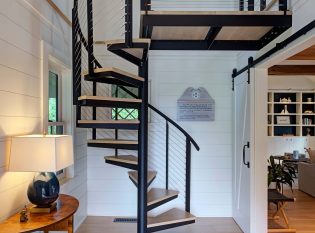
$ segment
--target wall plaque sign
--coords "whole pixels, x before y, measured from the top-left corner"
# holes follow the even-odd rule
[[[177,101],[177,121],[215,121],[215,101],[210,95],[205,88],[201,87],[197,88],[189,87],[184,92],[181,97]]]

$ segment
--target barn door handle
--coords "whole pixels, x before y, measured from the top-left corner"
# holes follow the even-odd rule
[[[243,164],[249,168],[250,166],[250,162],[248,161],[249,162],[245,162],[245,153],[246,155],[245,151],[246,147],[249,148],[250,148],[250,142],[246,142],[248,143],[244,145],[243,148]]]

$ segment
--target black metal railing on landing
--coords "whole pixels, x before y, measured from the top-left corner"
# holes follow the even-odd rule
[[[286,11],[289,9],[287,0],[198,0],[194,1],[180,0],[141,0],[141,10],[144,11],[154,10],[175,11],[238,11],[264,11],[273,10]]]

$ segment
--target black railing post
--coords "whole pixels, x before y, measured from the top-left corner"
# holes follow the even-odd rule
[[[286,4],[288,4],[287,0],[279,0],[279,11],[284,11],[286,14],[286,12],[288,9],[288,5]]]
[[[88,68],[89,74],[93,74],[94,72],[94,57],[93,38],[93,1],[91,0],[87,0],[87,21],[88,39],[88,46],[87,50],[88,54]]]
[[[115,92],[115,97],[118,98],[119,87],[117,84]],[[115,120],[118,120],[118,109],[116,106],[115,111]],[[115,129],[115,138],[117,141],[118,137],[118,129]],[[118,150],[119,149],[115,148],[115,155],[117,158],[118,154]]]
[[[147,233],[147,182],[148,160],[148,60],[146,60],[143,65],[144,66],[139,67],[139,76],[144,78],[144,82],[142,87],[140,87],[141,91],[140,96],[142,98],[142,102],[140,110],[140,127],[138,135],[139,146],[138,151],[138,198],[137,221],[137,233]]]
[[[88,0],[86,1],[87,5],[87,20],[88,40],[88,46],[87,50],[88,54],[88,71],[89,75],[92,75],[94,72],[94,49],[93,45],[94,41],[93,36],[93,0]],[[97,92],[97,86],[96,82],[93,82],[93,96],[96,96]],[[96,112],[96,107],[93,107],[93,120],[96,120],[97,110]],[[92,130],[92,139],[96,139],[96,130],[94,127]]]
[[[244,11],[244,0],[240,0],[239,3],[239,9],[240,11]]]
[[[81,56],[79,54],[79,50],[81,47],[80,41],[79,43],[78,40],[78,36],[77,32],[78,28],[77,21],[77,4],[76,0],[74,3],[74,7],[72,10],[72,20],[73,24],[72,31],[72,59],[73,69],[72,73],[73,93],[73,103],[75,106],[78,102],[78,92],[77,88],[79,80],[77,79],[80,77],[81,73],[78,73],[78,69],[79,69],[81,65],[78,60],[79,59],[81,59]]]
[[[260,11],[264,11],[266,7],[266,0],[260,0]]]
[[[141,11],[146,11],[151,10],[151,0],[141,0],[141,4],[140,2],[141,6]]]
[[[127,47],[132,47],[133,27],[133,11],[132,0],[125,0],[125,42]]]
[[[255,8],[254,4],[254,0],[248,0],[248,11],[254,11],[254,6]]]
[[[168,190],[169,184],[169,125],[167,120],[166,122],[166,190]]]
[[[185,208],[186,212],[190,212],[190,204],[191,186],[191,143],[187,137],[186,138],[186,184],[185,203]]]

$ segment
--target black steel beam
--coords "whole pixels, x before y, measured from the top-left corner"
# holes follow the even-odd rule
[[[247,50],[249,51],[258,50],[262,47],[261,46],[257,41],[236,41],[218,40],[214,40],[209,49],[209,45],[208,41],[188,40],[184,41],[178,40],[152,40],[150,50],[209,50],[207,49],[216,50],[232,50],[236,51]]]
[[[277,26],[292,27],[292,15],[254,15],[143,15],[142,23],[143,27],[150,26],[208,26],[212,27],[241,26]]]
[[[118,50],[127,49],[128,47],[124,44],[126,43],[119,43],[115,44],[111,44],[107,46],[107,48],[109,51]],[[148,43],[134,42],[132,44],[132,48],[140,48],[147,49],[149,48],[149,44]]]
[[[274,27],[261,38],[258,43],[263,47],[270,43],[272,41],[287,30],[288,29],[290,28],[288,27]]]
[[[208,50],[211,50],[211,48],[215,40],[215,39],[219,33],[221,31],[222,27],[211,27],[206,37],[206,39],[209,45]]]

